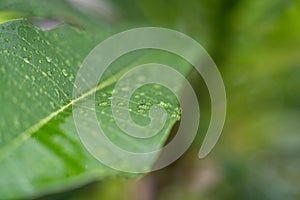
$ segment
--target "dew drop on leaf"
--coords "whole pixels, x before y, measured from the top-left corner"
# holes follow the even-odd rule
[[[103,106],[103,107],[107,106],[111,106],[110,105],[108,102],[104,101],[104,102],[99,103],[99,106]]]
[[[68,74],[66,70],[64,69],[63,68],[62,73],[66,78],[68,75]]]
[[[47,76],[47,72],[46,74],[43,70],[42,75],[46,77]]]
[[[47,63],[48,61],[50,63],[52,60],[50,57],[46,56]]]
[[[166,105],[166,103],[162,101],[158,104],[164,108],[168,108],[169,107],[167,103]]]
[[[28,64],[30,63],[29,59],[27,58],[23,58],[23,61]]]

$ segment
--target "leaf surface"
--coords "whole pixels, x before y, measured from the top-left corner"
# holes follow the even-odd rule
[[[100,28],[91,32],[77,30],[67,25],[45,32],[40,30],[24,20],[15,20],[0,25],[0,86],[1,90],[0,103],[1,107],[0,128],[0,196],[5,199],[30,197],[83,184],[89,181],[115,175],[133,176],[132,175],[119,172],[106,167],[91,156],[85,149],[80,141],[75,128],[72,116],[72,105],[76,100],[72,99],[72,92],[77,71],[83,60],[94,47],[111,33],[110,29]],[[159,134],[147,140],[141,141],[125,135],[116,125],[113,119],[109,105],[111,92],[117,80],[123,73],[136,65],[156,61],[173,67],[186,76],[190,70],[189,64],[173,54],[151,50],[147,50],[139,52],[134,52],[124,56],[114,63],[103,77],[103,82],[110,83],[96,92],[96,112],[100,123],[106,131],[110,139],[120,146],[132,150],[145,151],[162,147],[174,123],[179,120],[180,116],[177,99],[168,89],[151,85],[139,88],[133,96],[130,105],[130,113],[135,122],[141,125],[149,124],[149,109],[144,106],[163,103],[167,105],[166,109],[168,114],[167,122]]]

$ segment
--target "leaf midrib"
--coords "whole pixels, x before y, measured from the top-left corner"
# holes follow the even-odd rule
[[[4,147],[0,149],[0,162],[4,160],[13,150],[18,148],[20,146],[41,128],[45,125],[52,119],[56,116],[57,116],[75,103],[83,99],[88,96],[93,94],[102,89],[116,82],[130,67],[129,65],[129,67],[125,67],[125,68],[109,78],[98,85],[97,87],[93,88],[85,93],[84,93],[79,97],[75,99],[74,99],[67,104],[63,106],[59,109],[51,113],[47,116],[42,119],[35,124],[30,127],[23,132],[19,134],[18,135],[18,136],[7,143]]]

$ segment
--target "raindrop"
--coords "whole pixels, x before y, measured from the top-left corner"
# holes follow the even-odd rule
[[[47,71],[48,76],[52,76],[52,72],[51,71]]]
[[[11,40],[8,38],[6,38],[5,41],[8,42]]]
[[[182,112],[182,108],[180,107],[176,107],[175,110],[176,113],[181,114]]]
[[[68,75],[67,71],[64,69],[63,68],[62,72],[65,77],[69,76]]]
[[[172,113],[171,116],[171,118],[173,118],[177,120],[181,119],[180,118],[180,114],[179,116],[177,113]]]
[[[74,79],[74,76],[71,74],[69,77],[69,81],[71,81],[71,83]]]
[[[158,104],[164,108],[168,108],[169,107],[168,104],[162,101]]]
[[[105,101],[100,103],[99,102],[99,106],[110,106],[110,103],[109,103]]]
[[[50,63],[52,60],[50,57],[46,56],[47,63],[48,61]]]
[[[21,48],[24,50],[22,51],[27,51],[27,48],[25,47]]]
[[[144,103],[140,103],[138,106],[138,112],[142,112],[146,110],[149,110],[150,109],[150,105],[149,107],[148,105]]]
[[[23,58],[23,61],[28,64],[30,63],[29,59],[27,58]]]

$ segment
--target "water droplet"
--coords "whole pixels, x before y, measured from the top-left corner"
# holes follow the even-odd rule
[[[171,116],[171,118],[173,118],[177,120],[181,119],[180,118],[180,114],[179,116],[177,113],[172,113]]]
[[[5,41],[8,42],[11,40],[9,38],[5,38]]]
[[[47,63],[48,61],[50,63],[52,60],[50,57],[46,56]]]
[[[68,74],[66,70],[64,69],[63,68],[62,73],[66,78],[68,75]]]
[[[21,48],[24,50],[22,51],[27,51],[27,48],[25,47]]]
[[[109,103],[105,101],[100,103],[99,102],[99,106],[110,106],[110,103]]]
[[[27,58],[23,58],[23,61],[28,64],[30,63],[29,59]]]
[[[74,80],[74,76],[71,74],[69,77],[69,81],[72,82]]]
[[[180,107],[176,107],[175,110],[176,113],[181,114],[182,112],[182,108]]]
[[[142,112],[146,110],[149,110],[150,109],[150,105],[149,107],[148,105],[144,103],[140,103],[138,106],[138,112]]]
[[[169,107],[168,104],[162,101],[159,103],[160,106],[164,108],[168,108]]]
[[[182,111],[182,108],[181,107],[177,107],[173,110],[175,111],[171,114],[171,117],[177,119],[175,120],[180,120],[181,115]]]

